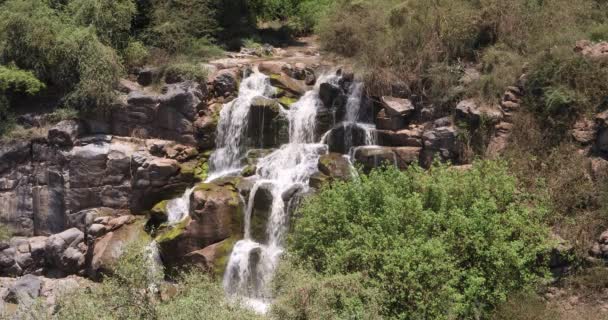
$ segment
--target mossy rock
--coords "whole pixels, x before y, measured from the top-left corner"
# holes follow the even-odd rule
[[[269,111],[273,114],[277,114],[281,112],[281,105],[278,101],[274,99],[270,99],[262,96],[258,96],[258,97],[253,98],[251,104],[251,108],[259,108],[264,109]]]
[[[244,177],[250,177],[255,175],[257,170],[257,167],[254,165],[248,165],[241,171],[241,175]]]
[[[168,217],[168,211],[167,206],[169,202],[169,200],[163,200],[155,205],[150,211],[150,220],[151,220],[156,224],[160,224],[167,221]]]
[[[325,185],[331,182],[331,177],[328,176],[320,172],[317,172],[310,177],[309,182],[309,186],[316,189],[320,189]]]
[[[163,245],[164,244],[175,240],[185,233],[187,227],[191,220],[190,216],[185,218],[185,219],[178,223],[172,226],[168,227],[169,228],[157,236],[155,240],[156,240],[159,245]]]
[[[286,108],[289,109],[292,105],[298,101],[298,99],[286,96],[282,96],[278,101]]]
[[[241,236],[234,236],[221,242],[220,242],[216,248],[215,259],[213,266],[213,275],[217,278],[221,279],[225,272],[227,266],[233,249],[236,242],[240,240]]]

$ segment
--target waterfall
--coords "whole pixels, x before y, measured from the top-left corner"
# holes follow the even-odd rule
[[[245,151],[246,144],[243,140],[248,124],[248,119],[251,103],[254,98],[260,96],[269,97],[277,90],[271,86],[269,78],[255,69],[252,74],[243,80],[240,85],[238,97],[230,103],[224,105],[220,113],[220,117],[217,130],[216,145],[216,150],[212,155],[210,159],[210,179],[232,173],[240,171]]]
[[[302,191],[308,190],[309,177],[316,172],[319,157],[327,152],[327,146],[314,142],[316,115],[318,109],[322,107],[322,103],[319,97],[319,84],[313,89],[304,94],[300,100],[292,105],[290,109],[286,111],[289,121],[289,143],[263,158],[259,160],[255,184],[251,191],[247,207],[245,221],[245,238],[236,244],[229,260],[223,282],[224,288],[229,295],[236,298],[243,299],[248,306],[261,313],[265,313],[271,299],[269,284],[284,250],[283,245],[289,218],[287,206],[289,199],[284,195],[295,188]],[[267,240],[262,244],[253,239],[250,231],[255,195],[261,187],[268,188],[272,197],[272,202],[265,231]],[[329,81],[330,77],[321,77],[317,84]]]
[[[254,183],[248,198],[243,200],[246,204],[244,223],[244,238],[236,243],[229,258],[223,280],[223,286],[228,296],[242,302],[259,313],[265,313],[272,299],[269,285],[284,250],[285,235],[288,229],[291,199],[299,192],[306,193],[309,189],[309,178],[318,171],[318,163],[320,156],[329,152],[323,137],[320,144],[315,142],[315,130],[317,111],[324,106],[319,96],[320,85],[325,82],[338,83],[339,77],[334,75],[320,77],[315,87],[307,92],[287,110],[283,109],[289,121],[289,142],[266,156],[258,160],[256,174],[250,178]],[[221,112],[217,130],[216,150],[210,158],[210,173],[208,181],[240,172],[248,145],[246,138],[250,109],[253,98],[260,96],[270,97],[277,90],[270,85],[269,78],[255,70],[240,85],[238,97],[232,102],[225,104]],[[373,134],[373,125],[358,122],[363,91],[362,83],[355,82],[350,87],[347,100],[345,120],[342,124],[365,128],[365,143],[373,144],[375,140]],[[264,235],[263,239],[256,238],[252,233],[253,214],[260,214],[255,209],[256,194],[263,191],[271,195],[272,199],[265,217]],[[168,201],[167,206],[169,222],[173,224],[183,220],[188,214],[192,188],[186,191],[182,197]],[[349,139],[352,146],[351,130],[347,134],[345,127],[345,140]]]

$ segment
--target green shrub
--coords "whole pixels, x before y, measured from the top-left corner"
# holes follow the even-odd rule
[[[506,164],[499,162],[476,162],[469,171],[455,170],[443,165],[435,165],[427,172],[414,165],[403,173],[393,168],[377,170],[350,183],[337,183],[323,190],[304,204],[289,243],[291,251],[300,259],[310,262],[318,272],[334,274],[364,273],[377,283],[385,298],[381,303],[388,318],[426,319],[472,318],[483,314],[505,299],[509,293],[531,286],[543,277],[545,268],[539,264],[539,258],[547,249],[547,229],[543,223],[547,210],[545,201],[518,190],[516,180],[508,174]]]
[[[111,102],[114,95],[113,88],[123,70],[118,57],[113,49],[101,43],[96,36],[94,28],[78,27],[68,23],[62,12],[53,9],[42,0],[27,0],[23,1],[9,0],[0,5],[0,39],[1,47],[0,62],[11,63],[22,69],[31,70],[37,78],[46,83],[67,91],[66,103],[79,108],[91,108],[107,106]]]
[[[4,66],[0,65],[0,92],[6,92],[10,90],[14,92],[24,92],[31,95],[38,93],[41,90],[45,88],[45,84],[36,78],[32,72],[19,69],[14,66]]]
[[[288,261],[283,261],[280,266],[273,281],[276,299],[273,304],[270,312],[273,318],[285,320],[308,319],[359,319],[364,320],[381,319],[380,312],[380,302],[382,298],[381,294],[370,284],[368,279],[359,274],[323,276],[294,265]]]
[[[206,83],[206,81],[208,74],[207,70],[199,64],[185,62],[183,63],[175,63],[165,66],[162,71],[165,77],[170,77],[174,78],[179,77],[185,80],[191,80],[196,81],[200,83]]]
[[[157,307],[158,313],[158,319],[165,319],[188,320],[194,319],[209,320],[217,319],[236,320],[250,320],[263,319],[262,317],[255,314],[251,311],[242,308],[236,303],[232,303],[225,300],[225,293],[222,287],[208,276],[202,273],[194,272],[185,273],[178,283],[179,290],[177,296],[170,300],[161,304]]]
[[[150,55],[149,51],[142,42],[138,41],[130,41],[125,49],[124,49],[122,54],[125,66],[130,68],[135,67],[139,67],[143,66],[146,62],[146,60]]]
[[[151,284],[158,282],[162,275],[148,268],[149,262],[148,253],[144,250],[145,244],[137,242],[126,247],[118,262],[114,264],[113,274],[104,278],[102,283],[93,286],[89,289],[84,288],[59,299],[57,309],[57,318],[69,320],[120,319],[157,319],[153,293]],[[143,273],[142,268],[147,268]]]
[[[136,7],[133,0],[73,0],[68,2],[67,11],[77,24],[87,27],[90,26],[94,27],[99,39],[105,44],[119,50],[125,48],[129,45],[129,41],[131,28],[131,23],[136,13]]]

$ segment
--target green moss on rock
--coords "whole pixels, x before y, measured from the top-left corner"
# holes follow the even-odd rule
[[[179,237],[185,232],[186,228],[190,222],[192,218],[188,217],[180,222],[174,225],[167,230],[158,235],[155,240],[160,244],[166,243],[177,239]]]

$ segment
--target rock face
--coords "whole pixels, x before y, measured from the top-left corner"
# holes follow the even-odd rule
[[[146,140],[97,135],[82,137],[75,142],[76,146],[70,149],[57,149],[46,140],[10,143],[2,146],[0,150],[0,192],[0,222],[9,226],[15,235],[27,236],[55,234],[71,227],[77,227],[84,231],[85,218],[90,209],[104,207],[116,209],[147,210],[160,200],[182,192],[195,180],[191,172],[182,172],[180,163],[176,160],[153,156],[148,150]],[[181,158],[179,153],[174,157]]]
[[[123,136],[137,136],[143,138],[158,138],[172,140],[186,144],[196,145],[194,125],[199,107],[206,94],[206,90],[195,82],[187,81],[180,83],[170,84],[163,87],[161,95],[146,91],[134,91],[130,92],[123,103],[115,108],[112,114],[112,133]]]
[[[196,187],[191,196],[190,203],[190,216],[160,234],[156,239],[160,247],[162,258],[166,265],[177,266],[185,262],[184,257],[189,254],[232,237],[240,238],[242,231],[242,223],[243,207],[234,184],[230,182],[225,184],[203,183]]]
[[[425,132],[422,137],[423,145],[423,150],[420,161],[422,165],[427,167],[431,165],[435,157],[439,157],[440,160],[445,161],[456,161],[459,153],[459,147],[457,141],[457,131],[455,127],[450,125],[445,126],[438,126]]]

